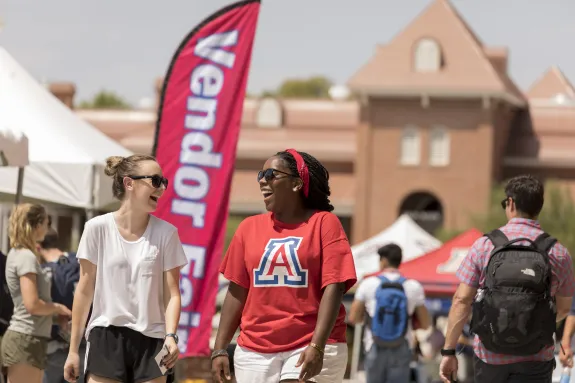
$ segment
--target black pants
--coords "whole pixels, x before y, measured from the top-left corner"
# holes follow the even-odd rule
[[[485,363],[476,356],[474,356],[475,383],[521,383],[525,382],[530,383],[552,383],[552,377],[555,366],[555,360],[544,362],[524,362],[502,365],[493,365]]]

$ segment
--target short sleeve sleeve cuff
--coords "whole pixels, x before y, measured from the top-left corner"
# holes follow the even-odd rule
[[[23,249],[20,254],[16,254],[15,256],[18,257],[17,262],[16,271],[19,278],[27,274],[37,274],[37,270],[38,261],[36,255],[31,251],[27,249]]]
[[[176,268],[180,268],[184,266],[188,263],[186,255],[185,250],[180,240],[177,230],[175,230],[172,234],[164,249],[164,271],[168,271]],[[200,248],[190,247],[189,250],[190,252],[197,251],[206,251]]]
[[[78,259],[82,259],[86,260],[95,265],[99,264],[98,263],[98,237],[99,231],[97,226],[94,220],[89,220],[85,225],[84,230],[81,237],[76,256]]]

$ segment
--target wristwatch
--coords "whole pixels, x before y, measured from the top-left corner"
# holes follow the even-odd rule
[[[166,334],[165,338],[170,337],[172,337],[174,340],[177,345],[179,341],[178,335],[177,337],[177,334],[171,333],[170,333],[168,334]]]
[[[440,353],[441,353],[442,356],[455,356],[456,354],[456,350],[454,349],[441,349]]]

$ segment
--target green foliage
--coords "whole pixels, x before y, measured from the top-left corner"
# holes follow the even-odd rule
[[[546,194],[546,201],[541,216],[539,220],[544,230],[558,239],[562,244],[566,246],[572,256],[575,254],[575,204],[568,190],[552,184],[547,187]]]
[[[554,182],[550,182],[546,184],[545,197],[545,203],[539,218],[539,221],[543,229],[551,235],[555,237],[564,245],[565,245],[571,254],[575,254],[575,204],[568,190]],[[501,206],[501,202],[505,197],[504,191],[503,187],[499,186],[493,190],[491,198],[492,203],[487,213],[480,216],[474,217],[473,222],[478,229],[487,232],[504,225],[507,220]]]
[[[274,91],[264,90],[261,95],[262,98],[270,97],[274,97],[278,96],[278,93]]]
[[[474,215],[471,217],[471,221],[474,227],[485,233],[502,226],[508,222],[504,211],[501,206],[501,202],[505,197],[504,187],[501,185],[496,185],[491,192],[490,200],[491,202],[487,211],[483,214]]]
[[[245,216],[231,215],[228,218],[227,223],[225,240],[224,247],[224,254],[228,248],[235,232],[240,223],[246,218]]]
[[[131,109],[131,105],[120,96],[115,93],[116,92],[110,91],[102,90],[94,96],[91,101],[85,101],[81,102],[79,107],[82,109],[119,109],[123,110],[127,109]]]
[[[284,98],[300,98],[321,99],[325,99],[329,98],[329,90],[333,84],[332,81],[325,77],[321,76],[315,76],[305,79],[288,79],[284,81],[276,91],[264,91],[262,95],[263,97],[268,96],[274,96]]]
[[[465,230],[449,230],[444,228],[440,228],[434,233],[434,237],[438,239],[443,243],[444,243],[465,232]]]

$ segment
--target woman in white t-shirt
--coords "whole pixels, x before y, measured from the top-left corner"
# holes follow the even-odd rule
[[[87,340],[85,370],[85,381],[102,383],[115,382],[145,382],[162,383],[167,381],[154,358],[165,347],[170,352],[161,363],[169,369],[174,366],[179,356],[177,330],[181,307],[181,301],[179,285],[180,270],[187,262],[176,227],[150,214],[154,211],[168,183],[154,157],[145,155],[134,155],[127,157],[109,157],[105,173],[113,178],[113,194],[122,202],[118,211],[93,218],[86,223],[77,254],[81,266],[80,275],[74,298],[70,350],[64,369],[64,378],[75,383],[80,374],[78,348],[90,308],[93,302],[92,313],[85,334]]]

